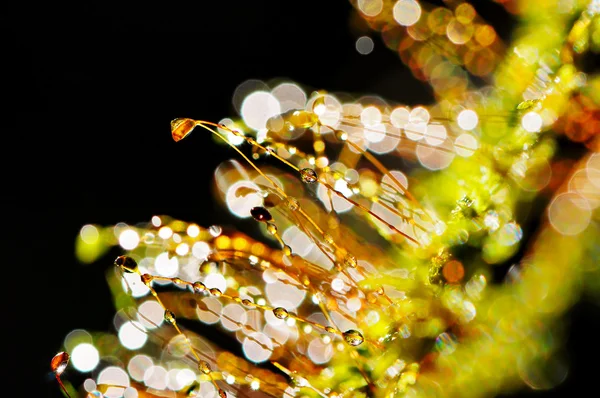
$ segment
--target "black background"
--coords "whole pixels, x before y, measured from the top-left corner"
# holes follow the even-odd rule
[[[119,222],[134,223],[149,220],[154,214],[166,214],[206,226],[213,224],[234,225],[251,232],[253,226],[233,218],[214,201],[210,190],[212,174],[219,162],[236,156],[230,149],[214,144],[207,134],[195,134],[177,144],[170,137],[169,122],[179,116],[215,121],[236,114],[230,101],[237,85],[248,79],[285,78],[314,89],[376,95],[408,105],[433,102],[430,87],[415,80],[392,51],[384,47],[377,33],[367,31],[346,0],[221,2],[204,0],[193,3],[165,2],[110,6],[102,2],[83,2],[79,5],[33,4],[3,5],[0,17],[0,45],[3,53],[2,116],[3,226],[5,331],[10,370],[8,388],[17,387],[13,397],[62,397],[49,371],[49,361],[72,329],[108,330],[114,313],[104,276],[111,259],[86,267],[75,262],[74,239],[82,225],[89,223],[109,225]],[[571,325],[566,344],[572,364],[567,382],[549,392],[527,394],[545,396],[567,396],[576,390],[592,389],[599,350],[595,341],[600,335],[599,308],[581,301],[563,320]],[[492,1],[472,2],[507,41],[515,20]],[[365,33],[375,39],[375,51],[366,57],[355,51],[355,40]],[[15,370],[19,376],[16,385],[9,382]]]

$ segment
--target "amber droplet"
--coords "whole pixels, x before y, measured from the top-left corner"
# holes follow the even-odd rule
[[[319,97],[315,99],[312,105],[312,109],[313,111],[322,105],[325,105],[325,96],[319,96]]]
[[[275,316],[276,317],[280,319],[286,319],[289,315],[288,311],[284,308],[280,307],[276,307],[278,308],[273,309],[273,313]]]
[[[70,358],[69,354],[66,352],[58,352],[52,359],[50,365],[52,371],[57,375],[59,375],[63,373],[67,366]]]
[[[523,101],[517,105],[517,110],[524,110],[532,107],[538,103],[539,101],[539,99],[529,99],[531,100],[527,100]]]
[[[122,255],[117,257],[114,262],[115,266],[119,267],[124,271],[129,273],[133,273],[138,272],[138,266],[136,261],[132,258],[131,257]]]
[[[286,245],[283,248],[283,252],[285,256],[289,256],[288,257],[292,255],[292,250],[290,246]]]
[[[171,121],[171,128],[172,138],[177,142],[189,135],[196,125],[196,123],[194,120],[187,118],[178,118]]]
[[[226,393],[223,389],[219,389],[219,397],[222,398],[227,398],[227,394]]]
[[[199,281],[197,281],[193,283],[193,286],[194,292],[199,293],[205,292],[206,288],[205,284]]]
[[[242,302],[243,305],[250,306],[253,304],[251,300],[247,299],[243,299]]]
[[[341,141],[346,141],[348,137],[348,133],[346,131],[337,129],[338,130],[334,130],[334,134],[337,139]]]
[[[293,375],[292,377],[291,375],[291,382],[292,386],[299,387],[304,387],[308,385],[308,381],[304,378],[300,376]]]
[[[347,254],[344,259],[344,264],[346,267],[355,268],[357,267],[357,260],[355,256],[351,254]]]
[[[316,173],[313,169],[309,168],[305,168],[300,170],[300,175],[303,182],[308,183],[312,183],[316,182],[318,178]]]
[[[146,273],[141,276],[142,283],[143,282],[146,286],[150,286],[151,283],[153,279],[153,276],[150,274]]]
[[[222,291],[217,288],[211,288],[209,291],[212,296],[218,297],[222,296]]]
[[[327,327],[326,325],[325,330],[329,333],[335,334],[337,331],[334,327],[328,326]]]
[[[276,225],[272,223],[268,223],[267,227],[267,231],[272,235],[276,235],[277,233],[277,227]]]
[[[382,295],[384,294],[384,290],[383,285],[382,287],[381,285],[377,287],[376,290],[375,290],[378,295]]]
[[[272,220],[272,216],[269,211],[265,208],[260,206],[255,207],[251,208],[250,213],[255,220],[261,222],[267,222],[271,220]]]
[[[465,272],[462,263],[456,260],[451,260],[444,265],[442,269],[442,274],[446,281],[450,283],[455,283],[459,282],[463,279]]]
[[[302,274],[301,279],[302,283],[306,286],[309,286],[311,283],[310,279],[306,274]]]
[[[164,313],[164,319],[167,323],[171,324],[175,324],[176,322],[175,316],[172,311],[171,311],[168,309],[166,309]]]
[[[363,336],[360,332],[356,330],[350,329],[343,333],[344,340],[350,345],[353,346],[357,346],[361,344],[364,340]]]
[[[316,124],[319,120],[316,114],[310,111],[296,110],[289,117],[289,121],[294,127],[299,128],[309,128]]]
[[[211,368],[208,362],[204,361],[205,360],[200,360],[198,364],[198,370],[205,374],[209,374],[211,372]]]

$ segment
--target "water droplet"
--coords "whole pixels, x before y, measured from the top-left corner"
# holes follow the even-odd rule
[[[348,137],[348,133],[346,131],[337,129],[339,130],[334,130],[335,137],[339,140],[342,141],[346,141]]]
[[[205,284],[200,281],[196,281],[193,285],[194,292],[199,293],[205,292],[206,288]]]
[[[309,286],[311,283],[310,279],[306,274],[302,274],[301,276],[301,280],[302,282],[305,286]]]
[[[323,236],[324,241],[329,244],[333,244],[334,243],[334,239],[330,234],[326,233]]]
[[[141,276],[142,283],[143,282],[146,286],[150,286],[151,283],[153,279],[153,276],[150,274],[146,273]]]
[[[216,237],[220,236],[222,232],[222,228],[220,226],[216,225],[213,225],[209,227],[208,230],[211,235],[211,236]]]
[[[198,370],[205,374],[209,374],[211,372],[211,368],[208,362],[204,361],[205,360],[200,360],[198,364]]]
[[[63,373],[67,366],[70,358],[69,354],[66,352],[58,352],[52,359],[50,365],[51,369],[55,374],[59,375]]]
[[[284,255],[289,257],[290,256],[292,255],[292,250],[290,246],[286,245],[284,245],[283,250]]]
[[[194,120],[187,118],[177,118],[171,121],[171,129],[172,137],[176,142],[181,140],[191,133],[195,126],[196,126],[196,122]]]
[[[247,306],[251,306],[252,305],[252,301],[248,299],[243,299],[242,301],[242,305],[243,304]]]
[[[268,223],[267,227],[267,231],[272,235],[278,234],[277,233],[277,227],[276,225],[272,223]]]
[[[461,281],[464,276],[465,272],[464,273],[464,268],[461,262],[456,260],[451,260],[444,265],[442,269],[442,274],[445,279],[448,283],[457,283]]]
[[[172,282],[177,285],[178,284],[183,284],[184,282],[183,280],[177,277],[172,279]]]
[[[361,344],[364,340],[363,336],[360,332],[356,330],[350,329],[343,333],[344,340],[350,345],[353,346],[357,346]]]
[[[209,291],[212,296],[218,297],[222,296],[222,291],[217,288],[211,288]]]
[[[171,324],[175,324],[176,322],[175,316],[172,311],[168,310],[170,309],[165,309],[164,314],[164,318],[167,323]]]
[[[226,393],[223,389],[219,389],[219,397],[222,398],[227,398],[227,394]]]
[[[292,376],[291,379],[292,385],[298,387],[303,387],[308,385],[308,381],[304,378],[300,376]]]
[[[317,108],[323,105],[325,105],[325,96],[319,96],[319,97],[315,99],[313,103],[312,108],[313,111]]]
[[[137,262],[132,258],[131,257],[122,255],[123,256],[118,256],[115,260],[114,264],[119,267],[124,271],[129,273],[133,273],[137,272],[138,268]]]
[[[300,170],[300,175],[303,182],[308,183],[312,183],[316,182],[318,178],[316,173],[313,169],[309,168],[305,168]]]
[[[289,121],[294,127],[299,128],[309,128],[313,126],[313,125],[319,121],[317,115],[309,111],[297,110],[292,113],[289,117]]]
[[[334,334],[336,333],[336,329],[335,328],[330,326],[326,326],[325,329],[328,333],[332,333]]]
[[[299,204],[298,200],[292,197],[288,197],[287,200],[287,204],[289,209],[293,211],[295,211],[299,208]]]
[[[288,311],[286,309],[281,307],[276,307],[278,308],[273,309],[273,313],[277,318],[282,319],[286,319],[289,315]]]
[[[357,267],[357,260],[355,256],[349,253],[349,254],[346,255],[344,259],[344,264],[346,267],[355,268]]]
[[[523,101],[517,105],[517,110],[523,110],[528,109],[535,105],[539,102],[539,99],[529,99],[531,100],[527,100]]]
[[[377,287],[376,290],[375,290],[377,294],[382,295],[384,294],[384,290],[383,285],[382,287],[381,285]]]
[[[272,220],[272,216],[269,211],[265,208],[260,206],[255,207],[251,208],[250,213],[255,220],[261,222],[267,222],[271,220]]]

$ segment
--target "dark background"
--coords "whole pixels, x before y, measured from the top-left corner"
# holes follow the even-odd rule
[[[179,116],[215,121],[236,115],[230,100],[237,85],[248,79],[286,78],[309,88],[377,95],[408,105],[433,102],[430,87],[415,80],[394,52],[384,47],[377,32],[368,32],[346,0],[297,1],[198,1],[190,4],[166,2],[111,6],[99,1],[67,6],[54,3],[3,5],[0,14],[0,45],[4,72],[0,90],[3,100],[1,163],[3,184],[2,201],[5,311],[4,328],[9,337],[5,341],[19,380],[14,396],[62,397],[49,371],[49,361],[60,348],[64,337],[72,329],[109,330],[114,310],[103,273],[111,259],[87,267],[75,262],[74,240],[82,225],[89,223],[110,224],[148,221],[154,214],[165,214],[205,226],[213,224],[235,225],[251,233],[252,225],[241,223],[216,204],[210,191],[213,170],[222,161],[236,156],[233,151],[213,143],[208,134],[194,134],[177,145],[170,137],[169,122]],[[593,389],[596,366],[587,364],[600,355],[595,339],[600,335],[598,307],[581,302],[563,321],[572,326],[566,340],[572,368],[566,382],[550,392],[528,394],[544,396],[567,396],[580,389]],[[515,21],[502,8],[489,0],[473,4],[507,41]],[[355,39],[369,33],[375,42],[374,52],[364,57],[355,50]]]

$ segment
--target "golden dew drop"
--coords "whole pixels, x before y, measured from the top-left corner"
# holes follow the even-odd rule
[[[119,267],[124,271],[130,273],[134,273],[138,271],[138,266],[136,261],[132,258],[131,257],[122,255],[117,257],[114,262],[115,266]]]
[[[276,317],[280,319],[286,319],[289,315],[288,311],[284,308],[280,307],[276,307],[278,308],[273,309],[273,313],[275,316]]]
[[[295,110],[289,117],[289,121],[294,127],[299,128],[309,128],[316,124],[319,120],[317,115],[313,112],[301,110]]]
[[[309,168],[305,168],[300,170],[300,175],[303,182],[308,183],[312,183],[316,182],[318,178],[317,174],[313,169]]]
[[[337,129],[333,131],[336,138],[337,139],[340,141],[346,141],[348,138],[348,134],[346,131]]]
[[[276,225],[272,223],[268,223],[267,227],[267,231],[272,235],[276,235],[277,233],[277,227]]]
[[[209,374],[211,372],[211,368],[208,362],[204,361],[205,360],[200,360],[198,364],[198,370],[203,373],[205,374]]]
[[[178,118],[171,121],[171,131],[173,140],[177,142],[189,135],[196,125],[196,123],[194,120],[187,118]]]
[[[153,279],[153,276],[150,274],[146,273],[141,276],[141,278],[142,282],[147,286],[149,287]]]
[[[66,396],[70,398],[70,396],[60,377],[61,374],[63,373],[67,366],[70,358],[68,353],[64,352],[58,352],[52,359],[50,365],[52,371],[54,372],[56,380]]]
[[[168,309],[165,309],[164,314],[164,319],[167,323],[171,324],[175,324],[176,321],[174,313]]]
[[[211,288],[209,291],[212,296],[218,297],[222,296],[222,291],[217,288]]]
[[[250,213],[253,218],[257,221],[262,222],[267,222],[272,220],[272,216],[270,212],[265,208],[260,206],[255,207],[251,208]]]
[[[325,96],[320,96],[314,100],[312,107],[313,112],[323,106],[325,106]]]
[[[325,327],[326,332],[334,334],[338,331],[333,327],[329,326],[328,326]]]
[[[194,292],[199,293],[205,292],[206,288],[205,284],[199,281],[197,281],[193,283],[193,286]]]
[[[50,365],[51,370],[57,375],[59,375],[63,373],[67,366],[70,358],[69,354],[66,352],[58,352],[52,359]]]
[[[344,264],[346,267],[355,268],[357,267],[357,260],[355,256],[351,254],[347,254],[344,259]]]
[[[363,336],[360,332],[356,330],[350,329],[343,333],[343,337],[346,342],[350,345],[352,346],[356,346],[360,345],[364,341],[364,337]]]

